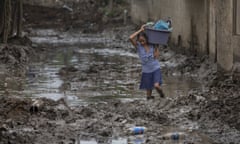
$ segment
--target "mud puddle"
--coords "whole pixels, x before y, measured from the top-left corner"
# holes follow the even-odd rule
[[[33,63],[30,67],[27,90],[29,97],[44,97],[56,100],[64,98],[68,105],[71,106],[87,105],[91,103],[98,103],[113,99],[118,99],[124,102],[128,102],[136,100],[145,100],[146,96],[144,91],[140,91],[138,87],[140,78],[141,66],[139,62],[137,54],[128,49],[128,45],[124,48],[116,48],[110,44],[115,42],[110,39],[99,36],[86,36],[88,35],[81,36],[74,34],[70,35],[66,34],[55,37],[55,35],[61,35],[51,31],[47,34],[52,37],[41,37],[41,30],[32,40],[38,43],[53,46],[55,47],[53,51],[50,51],[43,56],[44,62]],[[183,96],[188,94],[189,90],[194,89],[201,89],[201,84],[188,77],[178,76],[163,76],[164,83],[163,88],[168,98],[173,99],[179,96]],[[109,139],[102,143],[117,144],[125,144],[129,143],[140,144],[147,142],[145,138],[132,137],[128,138]],[[86,140],[77,138],[75,143],[90,144],[101,143],[95,139]],[[172,117],[170,113],[170,118],[174,119],[185,113],[189,112],[190,107],[184,107],[178,113],[177,109],[175,112],[171,111],[173,113],[180,114]],[[186,126],[181,128],[184,130],[198,127],[198,124],[188,121]],[[163,108],[172,104],[164,101],[162,104]],[[169,66],[165,62],[162,68]],[[153,95],[158,96],[154,90]],[[166,144],[172,142],[165,141]],[[30,75],[36,75],[32,78]]]
[[[77,139],[75,144],[97,144],[101,143],[116,144],[127,144],[128,142],[126,138],[119,138],[117,139],[107,140],[103,142],[104,141],[100,142],[100,140],[93,139],[87,140],[85,140]]]
[[[131,49],[128,44],[122,48],[111,47],[111,43],[114,43],[114,40],[98,35],[90,35],[71,33],[61,33],[50,29],[48,30],[38,30],[33,33],[31,39],[36,43],[47,46],[54,47],[54,50],[49,50],[46,54],[41,56],[41,61],[37,60],[30,65],[27,77],[26,87],[24,93],[30,97],[44,97],[56,100],[64,98],[70,106],[75,106],[89,103],[90,102],[94,102],[103,101],[107,99],[119,99],[122,101],[130,101],[138,99],[145,99],[145,92],[139,91],[138,87],[140,78],[141,66],[139,62],[137,54],[131,51]],[[163,76],[164,83],[163,88],[167,96],[172,97],[172,98],[181,95],[186,95],[190,89],[196,88],[200,88],[200,84],[186,77],[178,76]],[[72,73],[62,68],[68,68],[70,67],[74,69]],[[152,93],[156,96],[158,94]]]
[[[163,87],[168,99],[160,99],[155,91],[153,93],[156,97],[157,101],[153,102],[152,104],[145,101],[146,97],[145,92],[138,89],[141,70],[141,66],[137,54],[132,51],[128,44],[123,47],[116,47],[114,43],[118,43],[110,38],[106,38],[102,35],[90,35],[71,33],[63,33],[52,30],[37,30],[32,35],[33,42],[47,48],[45,52],[34,59],[29,67],[25,80],[14,80],[7,88],[9,93],[19,92],[22,96],[33,98],[43,97],[56,101],[63,98],[68,105],[73,108],[79,108],[78,112],[72,112],[76,115],[76,118],[67,117],[65,121],[71,121],[65,124],[64,129],[59,131],[63,127],[56,127],[57,134],[61,137],[61,131],[67,130],[71,131],[75,130],[75,136],[80,130],[98,134],[91,136],[91,139],[85,139],[82,135],[74,139],[74,143],[93,144],[97,143],[120,144],[132,143],[136,144],[147,143],[158,143],[160,139],[159,136],[166,132],[183,131],[187,133],[188,130],[193,130],[195,134],[191,134],[190,141],[199,144],[203,142],[207,144],[212,142],[206,136],[198,132],[199,124],[186,118],[187,113],[192,109],[191,106],[185,106],[177,107],[174,100],[182,96],[186,96],[191,89],[202,89],[201,84],[191,79],[191,77],[177,76],[163,76],[164,83]],[[144,125],[150,129],[143,138],[133,137],[127,137],[121,131],[130,123],[132,126],[137,125]],[[98,140],[98,135],[112,135],[118,138],[109,138],[106,140]],[[6,90],[2,82],[2,93]],[[172,141],[164,141],[161,143],[172,143]],[[163,70],[168,64],[164,63]],[[59,113],[54,107],[54,112]],[[7,78],[3,77],[3,83]],[[175,125],[171,127],[168,123]],[[68,113],[63,110],[63,114]],[[115,125],[116,130],[112,129]],[[81,107],[86,105],[90,107]],[[71,123],[72,119],[76,119]],[[50,124],[55,126],[57,124]]]

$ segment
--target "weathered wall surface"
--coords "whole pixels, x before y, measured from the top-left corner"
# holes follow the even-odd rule
[[[235,35],[234,37],[233,35],[232,43],[233,41],[232,45],[234,53],[233,55],[234,57],[234,61],[238,62],[236,61],[240,62],[240,35]]]
[[[216,32],[217,25],[216,22],[216,4],[217,0],[210,0],[209,3],[209,7],[208,5],[209,10],[208,13],[209,11],[208,20],[208,35],[209,51],[209,56],[212,61],[216,61],[217,59],[216,52],[217,54],[217,49],[216,44],[217,46],[216,35],[217,37]]]
[[[208,45],[207,41],[208,35],[207,31],[208,27],[207,28],[208,9],[207,0],[150,0],[132,0],[131,7],[131,15],[134,22],[139,24],[147,22],[147,21],[163,19],[169,16],[173,19],[173,32],[171,36],[171,43],[180,47],[183,47],[199,53],[206,53],[208,49],[207,50]]]
[[[137,24],[142,24],[148,21],[156,21],[159,19],[163,19],[169,16],[173,19],[173,31],[171,37],[170,43],[177,48],[181,48],[188,52],[196,52],[198,55],[203,53],[208,54],[212,60],[217,62],[220,68],[222,68],[226,71],[231,71],[234,61],[240,61],[240,12],[240,0],[195,0],[131,0],[131,16],[133,21]],[[234,14],[234,9],[237,10]]]
[[[217,12],[216,22],[217,26],[216,30],[216,34],[217,46],[216,44],[217,50],[217,62],[219,71],[223,71],[222,70],[229,72],[232,70],[233,66],[233,48],[232,44],[233,30],[233,5],[232,0],[221,0],[216,3],[216,14]]]
[[[234,0],[233,2],[234,8],[233,8],[235,13],[234,13],[233,17],[237,18],[233,20],[235,23],[234,25],[233,23],[234,29],[233,27],[234,31],[233,42],[232,47],[233,45],[234,55],[234,61],[239,61],[240,63],[240,0]]]

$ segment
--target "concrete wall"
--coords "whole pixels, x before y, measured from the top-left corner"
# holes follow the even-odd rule
[[[131,15],[134,22],[138,24],[147,22],[147,21],[163,19],[169,16],[173,19],[173,32],[171,36],[171,43],[177,46],[186,48],[186,49],[200,53],[204,53],[208,52],[208,45],[207,41],[208,35],[207,31],[208,19],[207,21],[208,15],[208,9],[207,0],[132,0],[131,7]]]
[[[171,35],[170,44],[171,45],[188,52],[191,52],[191,54],[209,54],[210,58],[218,63],[219,69],[223,69],[226,71],[231,71],[234,61],[239,61],[240,59],[240,0],[131,0],[131,14],[133,22],[137,24],[142,24],[148,21],[161,19],[165,18],[169,16],[172,17],[173,23],[173,31]]]
[[[234,58],[234,62],[240,62],[240,36],[239,35],[235,35],[234,37],[233,35],[232,44],[233,49],[234,53],[233,51],[234,55],[233,53]]]
[[[232,47],[233,45],[234,55],[234,61],[239,61],[240,63],[240,0],[234,0],[234,13],[233,17],[236,18],[232,21],[234,21],[234,25],[232,26],[234,26],[233,30],[234,28],[234,34],[232,42],[233,41]]]
[[[209,53],[210,57],[214,58],[218,61],[219,67],[224,67],[224,69],[230,71],[231,68],[234,62],[239,62],[240,60],[240,6],[240,0],[213,0],[209,1]]]
[[[216,21],[217,17],[216,19],[216,1],[218,0],[210,0],[209,3],[208,9],[209,7],[208,13],[209,11],[208,18],[208,35],[209,51],[209,56],[212,61],[217,61],[217,55],[216,57],[217,51],[217,46],[216,35],[217,37],[216,30],[217,26]]]
[[[225,71],[229,72],[232,70],[233,66],[233,48],[232,44],[233,32],[233,0],[221,0],[216,2],[216,36],[217,46],[216,44],[217,50],[217,58],[218,70],[221,71]]]

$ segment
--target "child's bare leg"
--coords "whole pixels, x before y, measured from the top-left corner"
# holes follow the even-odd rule
[[[160,97],[165,97],[165,96],[163,92],[159,83],[155,83],[154,86],[158,93],[159,93]]]
[[[146,91],[147,97],[147,99],[153,99],[154,97],[152,95],[152,90],[148,90]]]

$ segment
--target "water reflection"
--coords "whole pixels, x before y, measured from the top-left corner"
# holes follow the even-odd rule
[[[202,89],[201,86],[201,84],[192,79],[188,77],[180,76],[164,76],[163,78],[164,82],[163,87],[164,91],[168,97],[172,98],[180,96],[184,96],[188,95],[189,90],[194,89]]]
[[[140,68],[139,65],[132,66],[133,61],[137,64],[137,58],[133,57],[131,53],[125,52],[121,50],[119,53],[126,53],[127,56],[117,55],[117,50],[114,50],[114,55],[110,56],[109,57],[109,53],[104,54],[102,51],[97,50],[92,53],[82,53],[78,52],[80,48],[76,48],[72,47],[68,48],[63,47],[46,54],[45,57],[46,62],[40,63],[37,60],[31,64],[27,76],[27,85],[25,91],[29,97],[45,97],[56,100],[65,97],[70,100],[70,104],[78,98],[80,98],[79,103],[84,99],[87,101],[95,101],[101,99],[123,98],[125,100],[133,97],[134,94],[137,94],[136,89],[139,89],[135,86],[138,82],[139,73],[137,72]],[[79,71],[75,77],[70,78],[60,77],[58,73],[61,68],[69,66],[73,66]],[[69,86],[62,91],[58,89],[64,85]],[[89,48],[84,47],[80,49],[87,50],[88,52]]]
[[[111,139],[101,140],[97,141],[99,140],[94,139],[86,140],[82,140],[78,138],[77,142],[75,143],[78,144],[128,144],[128,142],[126,138]]]
[[[85,103],[92,102],[103,101],[114,98],[124,101],[128,101],[138,99],[145,99],[145,91],[139,91],[139,83],[141,71],[141,65],[139,60],[137,54],[132,52],[128,49],[107,47],[103,37],[97,35],[91,36],[87,36],[81,35],[83,39],[89,39],[83,43],[79,42],[76,46],[70,39],[78,40],[75,39],[81,39],[79,35],[75,34],[60,34],[50,30],[45,33],[42,31],[36,31],[36,34],[31,39],[36,43],[40,43],[44,38],[44,43],[53,48],[47,50],[45,54],[41,55],[40,59],[36,58],[29,67],[26,82],[21,85],[21,89],[18,87],[12,87],[18,83],[17,80],[10,85],[13,90],[24,90],[25,95],[29,97],[44,97],[56,100],[64,97],[70,105],[74,106]],[[181,95],[186,95],[190,89],[199,87],[199,84],[196,82],[181,76],[177,77],[176,76],[170,77],[163,76],[164,83],[163,88],[168,97],[175,97]],[[72,75],[59,75],[59,71],[63,68],[67,68],[72,67],[78,70]],[[55,39],[60,40],[56,38],[56,35],[61,35],[61,39],[66,43],[62,44],[55,45]],[[3,81],[0,85],[0,89],[3,90]],[[153,91],[153,95],[157,95],[155,91]]]

